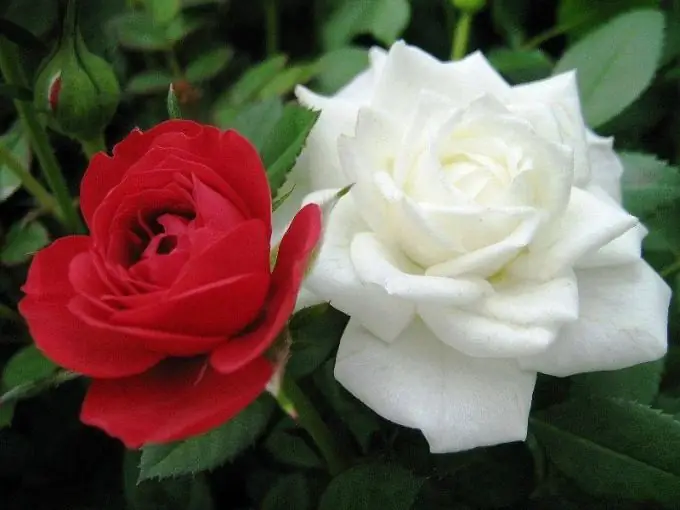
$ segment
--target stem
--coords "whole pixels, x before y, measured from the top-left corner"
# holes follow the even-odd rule
[[[88,140],[81,139],[80,142],[84,153],[89,161],[96,154],[100,152],[106,152],[107,148],[104,139],[103,135],[104,134],[100,133],[93,138]]]
[[[54,198],[42,185],[39,181],[32,176],[4,145],[0,142],[0,162],[21,181],[23,187],[37,200],[41,207],[50,211],[59,213],[59,209]]]
[[[21,323],[24,321],[20,314],[8,306],[4,304],[0,303],[0,318],[5,319],[12,322]]]
[[[297,385],[289,378],[285,378],[281,392],[282,398],[277,397],[277,399],[286,403],[290,403],[294,407],[298,422],[310,435],[326,461],[330,473],[333,477],[343,471],[347,466],[347,461],[343,453],[336,444],[332,434],[310,401]]]
[[[33,397],[46,390],[59,385],[70,380],[80,377],[80,374],[61,370],[48,377],[16,386],[0,396],[0,405],[4,405],[8,403]]]
[[[587,22],[591,19],[591,15],[589,14],[571,22],[560,25],[554,26],[532,38],[523,45],[522,49],[527,50],[535,49],[548,40],[563,35]]]
[[[659,271],[659,275],[663,278],[666,278],[680,271],[680,259],[679,259],[674,262]]]
[[[266,50],[268,55],[272,56],[276,54],[278,50],[279,28],[278,17],[277,0],[264,0],[266,35]]]
[[[466,11],[462,11],[456,24],[454,32],[451,55],[451,60],[459,60],[465,56],[467,52],[472,21],[474,15],[471,13]]]
[[[55,197],[61,211],[64,223],[72,232],[82,232],[84,229],[76,209],[74,207],[66,183],[48,139],[47,133],[42,125],[32,104],[24,101],[15,100],[14,103],[25,132],[29,138],[30,144],[38,160],[46,180]],[[22,87],[27,87],[26,79],[20,64],[16,49],[12,43],[0,35],[0,70],[4,76],[6,83]]]

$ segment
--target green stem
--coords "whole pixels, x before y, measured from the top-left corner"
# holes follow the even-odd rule
[[[461,11],[454,32],[451,55],[451,60],[460,60],[466,55],[468,46],[472,22],[474,16],[472,13],[465,11]]]
[[[664,278],[670,277],[671,276],[679,271],[680,271],[680,259],[679,259],[674,262],[659,271],[659,275]]]
[[[4,304],[0,303],[0,318],[13,322],[22,323],[23,319],[20,314],[8,306]]]
[[[333,477],[343,471],[347,466],[347,461],[344,454],[337,445],[332,434],[310,401],[297,385],[289,378],[284,378],[279,400],[286,406],[292,405],[299,423],[309,434],[317,446],[326,461],[330,473]]]
[[[60,208],[64,223],[71,232],[82,232],[84,228],[70,196],[67,185],[59,166],[58,162],[50,145],[47,133],[42,125],[32,104],[24,101],[15,100],[14,103],[25,132],[29,138],[30,144],[37,158],[46,180]],[[28,86],[26,81],[15,46],[0,35],[0,70],[8,84],[24,87]]]
[[[76,378],[80,377],[80,374],[61,370],[48,377],[27,383],[19,385],[11,389],[0,396],[0,405],[5,405],[8,403],[26,399],[37,395],[48,389],[58,386],[63,383]]]
[[[59,213],[59,209],[54,198],[42,184],[36,179],[30,173],[12,154],[1,142],[0,145],[0,162],[21,181],[22,186],[37,200],[41,207],[51,212]]]
[[[278,16],[277,0],[264,0],[266,35],[266,47],[267,55],[272,56],[276,54],[278,50],[279,29]]]
[[[96,154],[100,152],[106,152],[107,148],[104,139],[103,135],[104,134],[100,133],[92,139],[86,140],[82,139],[80,142],[84,153],[89,161]]]
[[[572,30],[584,24],[590,20],[592,16],[590,13],[568,23],[554,26],[532,38],[523,45],[522,49],[527,50],[535,49],[542,45],[545,42],[553,38],[563,35]]]

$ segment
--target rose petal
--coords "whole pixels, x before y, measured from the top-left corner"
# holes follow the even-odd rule
[[[372,98],[376,82],[383,70],[387,56],[387,52],[382,48],[375,46],[370,49],[368,53],[369,61],[369,68],[358,75],[336,93],[333,97],[361,104],[368,104]]]
[[[28,272],[27,279],[22,288],[25,294],[35,297],[62,299],[73,294],[73,288],[69,280],[69,266],[74,258],[90,249],[91,241],[88,236],[67,236],[56,240],[45,248],[37,252],[33,258]]]
[[[268,237],[271,233],[271,193],[263,164],[257,151],[250,142],[235,131],[231,130],[223,133],[220,138],[219,153],[215,156],[218,163],[216,170],[243,201],[250,212],[250,218],[261,219],[267,228]]]
[[[623,173],[623,165],[613,149],[613,138],[604,138],[588,130],[586,136],[587,148],[591,171],[591,184],[597,185],[608,193],[616,202],[620,204],[622,200],[620,179]]]
[[[238,276],[219,281],[175,295],[169,294],[148,306],[119,311],[112,315],[111,321],[118,325],[180,333],[192,332],[192,334],[210,336],[216,335],[231,336],[246,326],[256,318],[264,302],[269,284],[269,274],[263,273]]]
[[[470,356],[481,358],[512,358],[544,351],[557,337],[558,326],[541,324],[521,325],[487,316],[471,311],[441,306],[424,305],[418,308],[418,313],[424,322],[440,341]]]
[[[224,335],[208,336],[189,333],[185,334],[168,332],[152,329],[118,325],[110,319],[113,311],[96,302],[79,295],[68,303],[68,310],[89,326],[97,330],[104,330],[112,335],[116,335],[119,349],[131,349],[135,350],[142,348],[165,356],[195,356],[208,353],[226,340]]]
[[[349,315],[366,327],[380,338],[387,341],[394,339],[411,321],[415,312],[414,305],[404,300],[387,294],[385,290],[375,285],[362,283],[357,274],[351,260],[350,249],[351,242],[355,235],[369,230],[358,215],[350,194],[340,199],[330,214],[316,261],[307,278],[305,286],[319,298],[329,302],[336,308]]]
[[[175,441],[200,434],[218,426],[233,417],[261,394],[273,373],[272,365],[264,359],[258,359],[236,373],[225,375],[217,373],[206,361],[188,360],[164,362],[154,369],[141,375],[122,379],[93,381],[84,401],[80,418],[84,423],[104,429],[109,435],[121,439],[128,448],[138,448],[145,444]]]
[[[566,268],[571,267],[583,256],[604,246],[635,226],[638,221],[619,207],[610,204],[581,189],[573,187],[568,207],[559,225],[554,226],[550,233],[553,241],[546,246],[531,245],[527,254],[516,259],[507,269],[510,274],[531,279],[548,279]]]
[[[582,372],[606,370],[615,370],[658,359],[665,354],[667,346],[667,316],[671,292],[668,286],[643,260],[636,263],[612,267],[577,271],[580,305],[579,320],[563,327],[558,338],[549,349],[539,355],[519,359],[522,367],[557,376],[566,376]]]
[[[407,120],[417,100],[418,94],[423,90],[439,93],[448,97],[460,106],[485,93],[501,95],[510,89],[507,84],[480,53],[476,52],[459,61],[451,63],[443,63],[421,50],[400,41],[390,47],[384,69],[376,85],[372,106],[389,112],[399,119]]]
[[[143,372],[160,361],[163,356],[145,349],[140,345],[135,345],[122,339],[119,333],[107,331],[92,327],[70,312],[65,302],[42,300],[29,296],[20,301],[19,308],[28,323],[30,332],[37,346],[49,358],[63,367],[88,376],[102,378],[127,376]]]
[[[266,227],[261,220],[256,219],[242,223],[222,238],[203,250],[189,261],[179,273],[175,282],[170,290],[171,294],[176,295],[213,282],[248,273],[269,273],[269,244]]]
[[[308,204],[296,215],[280,244],[275,268],[272,274],[270,291],[264,311],[262,322],[252,331],[231,339],[212,353],[210,363],[221,373],[232,373],[262,354],[274,341],[293,312],[297,295],[308,264],[310,255],[317,243],[321,232],[321,213],[317,204]]]
[[[155,138],[169,132],[177,132],[186,135],[195,134],[201,130],[201,126],[193,121],[181,120],[168,120],[145,132],[135,129],[118,144],[113,148],[113,158],[101,152],[92,159],[81,182],[80,193],[80,206],[88,226],[92,229],[94,212],[112,188],[119,184],[131,165],[147,152]]]
[[[568,72],[556,76],[513,87],[505,96],[512,105],[532,105],[538,103],[546,104],[550,107],[558,123],[561,142],[573,149],[574,163],[574,184],[579,187],[584,185],[590,180],[590,165],[587,152],[585,125],[581,110],[578,87],[575,72]],[[543,133],[543,136],[549,135],[550,131]],[[560,140],[553,139],[556,143]]]
[[[417,273],[418,268],[398,251],[389,249],[381,243],[373,233],[359,233],[353,237],[350,249],[350,255],[357,274],[362,282],[375,284],[384,289],[388,294],[419,304],[425,303],[454,305],[467,305],[476,301],[492,288],[485,280],[468,278],[445,278]]]
[[[401,425],[422,430],[434,453],[452,452],[512,441],[522,440],[526,437],[528,418],[536,373],[521,371],[514,360],[479,359],[466,356],[437,340],[422,324],[416,321],[393,342],[389,344],[381,341],[351,319],[342,337],[335,367],[335,376],[344,387],[381,416]]]

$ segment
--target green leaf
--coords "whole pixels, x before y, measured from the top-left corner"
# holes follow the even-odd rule
[[[12,42],[21,47],[32,49],[42,50],[46,49],[45,44],[30,31],[18,24],[4,18],[0,18],[0,36],[3,36]]]
[[[655,212],[660,208],[671,204],[680,198],[680,171],[675,167],[670,166],[652,155],[640,153],[619,153],[624,168],[624,172],[621,180],[623,195],[623,202],[627,211],[636,216],[643,218]]]
[[[41,353],[36,346],[30,345],[18,351],[7,363],[4,368],[2,376],[2,382],[5,389],[10,389],[20,385],[30,383],[47,377],[56,371],[58,367]]]
[[[319,389],[335,412],[346,424],[352,434],[364,452],[368,451],[373,436],[380,431],[380,423],[377,415],[342,387],[335,378],[333,373],[335,363],[335,359],[329,359],[321,369],[315,372],[314,379]]]
[[[337,346],[347,321],[347,317],[325,303],[304,309],[294,315],[291,321],[290,330],[292,339],[291,354],[286,366],[286,375],[295,379],[311,374],[322,364],[323,364]]]
[[[327,50],[335,49],[345,46],[357,36],[363,34],[370,34],[385,45],[390,45],[395,42],[406,27],[410,18],[410,5],[408,0],[374,0],[370,2],[359,0],[345,0],[331,15],[322,28],[322,38],[324,46]]]
[[[260,507],[263,510],[311,510],[313,509],[308,480],[300,473],[295,473],[279,479],[267,493]]]
[[[200,475],[175,479],[138,481],[140,453],[139,451],[127,451],[125,455],[123,476],[125,497],[130,510],[212,510],[213,504],[209,486],[205,478]]]
[[[526,18],[528,17],[530,10],[530,0],[506,0],[491,2],[491,14],[493,23],[496,31],[501,33],[513,48],[519,47],[522,43],[525,37]]]
[[[640,404],[618,400],[594,398],[588,400],[571,402],[551,408],[531,419],[532,429],[538,440],[546,449],[548,457],[563,473],[572,479],[585,491],[595,495],[629,498],[638,501],[649,500],[674,508],[680,497],[680,425],[673,418]]]
[[[373,463],[362,465],[349,469],[332,480],[321,499],[319,510],[374,510],[378,509],[409,510],[415,501],[423,483],[423,479],[416,477],[409,471],[397,465]]]
[[[165,25],[174,19],[179,13],[182,6],[180,0],[145,0],[148,11],[149,11],[154,22],[161,25]]]
[[[191,34],[206,26],[209,20],[199,15],[191,15],[187,14],[177,16],[167,25],[165,30],[166,36],[172,45],[178,44]]]
[[[192,83],[199,83],[209,80],[219,74],[229,63],[233,55],[233,50],[227,47],[221,47],[210,51],[199,56],[193,60],[187,67],[185,73],[187,80]]]
[[[266,426],[273,408],[271,399],[260,397],[235,417],[219,427],[203,435],[182,441],[164,445],[152,445],[144,447],[142,452],[139,479],[144,480],[155,478],[159,479],[197,473],[203,471],[209,471],[235,458],[255,442]]]
[[[28,260],[34,253],[48,244],[48,234],[45,228],[39,222],[35,221],[27,224],[20,222],[14,224],[11,228],[6,237],[4,246],[0,250],[0,261],[5,264],[9,265],[22,263]]]
[[[181,119],[182,115],[181,108],[176,93],[175,94],[173,83],[168,87],[168,91],[166,101],[168,116],[169,119]]]
[[[491,50],[488,55],[489,60],[496,70],[513,83],[522,83],[542,79],[550,75],[553,65],[549,57],[542,50],[514,50],[503,48]]]
[[[133,76],[128,82],[126,88],[126,92],[133,94],[154,94],[164,91],[168,89],[173,80],[172,75],[168,72],[164,70],[147,70]]]
[[[275,195],[280,186],[284,183],[288,173],[292,168],[297,158],[300,153],[311,130],[319,117],[319,113],[294,104],[289,104],[284,107],[283,114],[272,130],[270,135],[262,147],[261,156],[266,168],[272,194]]]
[[[281,96],[288,94],[298,85],[305,84],[315,76],[318,71],[318,64],[313,64],[293,66],[286,69],[279,73],[261,89],[258,95],[260,99],[265,99],[270,97]]]
[[[16,402],[14,401],[0,405],[0,430],[11,425],[14,413]]]
[[[666,414],[673,415],[676,421],[680,421],[680,397],[675,397],[664,395],[659,395],[653,406],[661,410]]]
[[[303,438],[284,430],[276,430],[267,439],[264,444],[265,449],[279,462],[293,466],[305,468],[324,468],[325,464],[314,450]]]
[[[608,0],[605,2],[594,2],[591,0],[560,0],[557,12],[557,21],[560,26],[570,27],[568,31],[569,34],[577,37],[583,36],[594,28],[598,27],[617,15],[633,9],[658,7],[658,0]]]
[[[55,25],[58,17],[58,3],[53,0],[31,0],[29,9],[26,0],[3,0],[0,3],[5,10],[3,14],[3,19],[11,22],[27,30],[32,34],[39,36],[44,34]],[[40,12],[40,16],[35,14]]]
[[[664,368],[664,360],[659,360],[641,364],[625,369],[613,371],[580,374],[572,377],[571,395],[578,398],[599,397],[611,397],[634,401],[644,404],[651,404],[654,400],[659,391],[659,386]]]
[[[130,12],[116,17],[111,24],[120,45],[130,49],[152,51],[166,50],[172,47],[172,41],[166,34],[166,27],[156,24],[151,16],[143,12]]]
[[[275,97],[252,104],[244,108],[230,114],[230,119],[223,111],[221,119],[218,114],[217,124],[223,128],[230,128],[234,129],[247,138],[260,151],[271,132],[283,113],[283,104],[279,97]]]
[[[30,168],[31,162],[31,153],[27,138],[23,133],[19,124],[17,123],[4,135],[0,139],[0,143],[21,163],[24,168]],[[0,202],[4,201],[20,188],[21,182],[19,178],[4,165],[0,164]]]
[[[584,115],[588,123],[594,127],[601,125],[622,111],[637,98],[650,84],[654,76],[663,46],[664,16],[657,10],[640,10],[621,15],[582,39],[566,51],[554,70],[554,75],[576,68]]]
[[[222,101],[226,101],[230,105],[237,105],[245,103],[255,98],[259,91],[273,79],[285,65],[287,60],[286,56],[280,55],[271,58],[252,68],[245,72],[231,88],[225,97]]]
[[[0,83],[0,96],[2,96],[14,100],[29,101],[33,101],[33,93],[28,89],[14,85]]]
[[[326,94],[333,94],[357,75],[368,67],[369,63],[368,53],[366,49],[355,47],[343,47],[329,52],[321,56],[318,62],[319,70],[316,80],[317,85],[315,88],[319,93]]]

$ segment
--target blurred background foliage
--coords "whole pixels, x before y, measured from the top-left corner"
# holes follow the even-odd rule
[[[671,311],[671,347],[666,360],[615,373],[593,374],[566,379],[541,377],[535,394],[532,427],[528,442],[441,456],[430,456],[421,434],[384,422],[343,391],[333,379],[331,358],[346,318],[324,307],[295,320],[292,370],[320,409],[330,417],[337,436],[366,455],[367,462],[330,481],[315,450],[289,419],[274,418],[269,400],[258,401],[243,421],[199,441],[141,453],[124,452],[118,442],[80,424],[77,418],[85,383],[76,380],[17,404],[0,406],[0,505],[4,509],[313,509],[475,509],[680,508],[680,423],[680,378],[679,309],[674,301]],[[135,126],[147,128],[167,118],[166,96],[171,83],[185,117],[240,130],[260,146],[285,114],[295,86],[304,83],[317,92],[332,94],[368,65],[367,49],[374,45],[388,46],[400,37],[444,60],[451,56],[452,34],[462,14],[447,0],[90,0],[81,2],[79,26],[88,49],[112,64],[121,86],[122,100],[105,134],[109,148]],[[481,49],[511,84],[544,78],[558,71],[578,67],[585,117],[599,134],[614,136],[625,166],[624,195],[625,205],[645,222],[651,232],[645,243],[645,255],[677,291],[680,261],[680,0],[492,0],[473,18],[468,50]],[[24,325],[15,312],[30,255],[64,231],[21,187],[17,175],[0,162],[0,361],[3,391],[50,376],[56,369],[31,346]],[[25,89],[0,82],[0,143],[22,166],[38,174],[27,136],[18,122],[13,100],[31,99],[37,70],[59,36],[59,0],[0,0],[0,34],[18,43],[20,63],[28,79]],[[51,142],[74,196],[87,162],[78,142],[51,131]],[[656,18],[635,16],[640,7],[662,12],[665,31]],[[632,423],[615,438],[607,432],[625,423]],[[203,460],[188,467],[192,455]],[[211,465],[200,464],[212,453]]]

